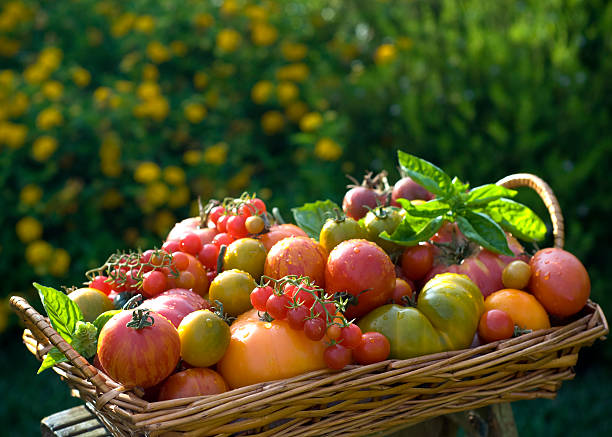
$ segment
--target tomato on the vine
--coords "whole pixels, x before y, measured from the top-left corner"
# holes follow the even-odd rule
[[[345,347],[349,349],[354,349],[360,345],[362,340],[362,332],[360,328],[356,324],[352,323],[346,326],[341,328],[341,330],[339,342]]]
[[[315,317],[313,318],[308,318],[304,323],[304,327],[303,327],[305,335],[310,339],[314,341],[320,340],[324,337],[326,330],[326,323],[325,318]]]
[[[271,286],[267,285],[266,286],[258,287],[254,288],[250,295],[250,300],[253,307],[259,311],[266,312],[266,303],[269,297],[273,294],[274,290]]]
[[[143,275],[142,289],[142,293],[144,297],[150,298],[155,296],[161,293],[167,289],[167,275],[159,270],[153,270],[148,272]]]
[[[288,323],[291,328],[297,330],[303,330],[305,326],[305,322],[310,315],[310,310],[303,305],[298,305],[292,307],[288,309],[286,317]]]
[[[263,231],[265,227],[265,223],[262,217],[258,215],[253,215],[246,218],[245,227],[249,234],[257,234]]]
[[[353,350],[353,357],[357,363],[365,365],[374,363],[386,360],[390,353],[390,344],[388,339],[383,334],[376,332],[367,332],[362,335],[361,343]]]
[[[249,232],[247,230],[245,224],[247,218],[243,215],[233,215],[228,218],[226,226],[227,232],[231,235],[236,239],[243,238],[247,236]]]
[[[284,294],[272,294],[268,299],[266,303],[266,311],[273,319],[278,320],[282,320],[286,318],[289,307],[291,302],[288,296]]]
[[[108,296],[112,290],[112,287],[109,281],[107,276],[103,275],[100,275],[95,277],[91,280],[87,286],[90,288],[93,288],[101,291]]]
[[[201,240],[199,236],[194,233],[189,233],[184,236],[179,242],[179,247],[181,251],[186,252],[193,255],[197,255],[201,249],[203,245]]]
[[[353,355],[351,350],[345,347],[340,344],[335,344],[326,348],[324,354],[324,360],[327,366],[332,369],[337,370],[341,370],[352,362]]]

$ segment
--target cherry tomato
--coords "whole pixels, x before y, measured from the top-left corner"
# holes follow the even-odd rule
[[[235,216],[230,216],[227,222],[226,228],[228,233],[237,239],[243,238],[247,236],[249,232],[247,230],[245,224],[247,218],[243,215],[233,215]]]
[[[104,294],[108,295],[112,291],[112,287],[110,283],[111,282],[107,282],[108,278],[107,276],[101,275],[100,276],[96,276],[88,285],[89,288],[92,288],[97,289],[103,292]]]
[[[511,338],[514,332],[514,322],[508,313],[502,310],[496,309],[492,309],[484,312],[480,319],[478,327],[478,336],[483,342],[488,343],[499,340]]]
[[[299,305],[291,308],[287,312],[287,316],[286,316],[288,323],[291,328],[296,330],[300,330],[304,329],[306,320],[310,315],[310,310],[303,305]]]
[[[341,345],[349,349],[354,349],[360,345],[362,340],[362,332],[358,325],[352,323],[347,326],[341,328],[340,341]]]
[[[395,283],[395,287],[392,295],[393,303],[406,306],[407,302],[406,303],[407,298],[409,300],[412,296],[414,291],[411,285],[406,281],[400,278],[396,278]]]
[[[304,332],[307,337],[312,340],[315,341],[321,340],[324,336],[326,331],[326,324],[325,319],[318,317],[313,318],[308,318],[304,323]]]
[[[262,312],[266,311],[266,303],[269,297],[273,294],[274,290],[271,286],[267,285],[266,286],[254,288],[250,295],[250,299],[251,303],[255,309]]]
[[[313,290],[313,287],[305,285],[298,286],[291,284],[287,284],[284,288],[285,294],[289,296],[293,300],[300,303],[307,308],[311,308],[315,303],[315,299],[314,292],[309,290]]]
[[[255,215],[247,217],[245,223],[245,227],[250,234],[257,234],[263,231],[265,226],[265,221],[260,217],[262,216]]]
[[[407,247],[403,252],[401,258],[401,264],[404,275],[409,279],[416,281],[423,279],[432,267],[434,259],[434,252],[433,247],[429,244],[426,243],[415,246]]]
[[[345,347],[340,344],[336,344],[326,348],[324,352],[324,360],[327,366],[332,369],[339,370],[344,368],[344,367],[352,362],[352,351]]]
[[[177,252],[173,254],[172,259],[172,266],[178,270],[181,271],[185,270],[188,267],[189,263],[189,258],[186,254],[186,253],[181,252]]]
[[[216,223],[216,227],[219,232],[224,234],[227,230],[227,222],[230,216],[231,215],[223,214],[218,219]]]
[[[390,353],[390,344],[388,339],[383,334],[376,332],[368,332],[363,333],[361,343],[353,351],[353,356],[356,362],[360,364],[370,364],[386,360]]]
[[[158,270],[153,270],[148,272],[143,275],[142,289],[142,293],[146,298],[150,298],[155,296],[161,293],[167,289],[167,275],[162,272]]]
[[[524,290],[528,284],[531,276],[531,267],[525,262],[521,260],[515,260],[506,265],[502,272],[502,282],[505,288],[510,288]]]
[[[326,333],[327,337],[331,340],[337,340],[340,338],[341,332],[341,328],[339,325],[335,324],[330,324],[332,325],[329,325],[326,331]]]
[[[271,317],[276,320],[282,320],[286,318],[290,303],[290,300],[288,296],[284,294],[272,294],[268,299],[266,303],[266,310]]]
[[[219,205],[212,208],[209,214],[209,220],[210,220],[216,225],[218,221],[219,218],[223,215],[224,215],[225,211],[224,207]]]
[[[208,244],[204,244],[197,257],[204,267],[210,270],[216,270],[217,266],[217,262],[219,253],[219,247],[214,244],[210,243]]]
[[[163,248],[161,249],[170,254],[180,251],[180,246],[179,242],[175,240],[170,240],[172,241],[167,241],[163,243],[162,247]]]
[[[200,250],[201,250],[202,246],[202,242],[197,234],[193,233],[189,233],[184,236],[179,242],[179,246],[181,251],[186,252],[193,255],[197,255]]]
[[[223,245],[229,246],[235,239],[233,236],[228,233],[224,232],[221,232],[214,237],[212,242],[219,247]]]

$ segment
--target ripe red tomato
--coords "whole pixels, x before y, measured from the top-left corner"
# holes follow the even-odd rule
[[[177,328],[184,317],[194,311],[204,309],[210,309],[212,305],[208,300],[190,290],[186,289],[175,288],[166,291],[158,295],[153,298],[144,300],[138,308],[146,308],[162,315],[172,322],[173,325]]]
[[[340,337],[340,343],[345,347],[349,349],[354,349],[360,345],[362,340],[362,331],[358,326],[353,323],[341,328]]]
[[[207,295],[209,287],[209,283],[206,270],[198,260],[192,255],[182,252],[175,252],[173,255],[173,265],[180,275],[175,278],[172,273],[168,276],[167,284],[169,288],[183,288],[192,290],[203,297]]]
[[[180,358],[180,341],[178,331],[171,322],[160,314],[144,309],[138,309],[121,312],[112,317],[102,328],[98,339],[97,352],[101,364],[111,378],[122,385],[129,387],[151,387],[161,382],[173,372]],[[139,314],[152,324],[141,328],[126,326]]]
[[[583,264],[571,253],[559,248],[549,248],[538,251],[531,259],[530,264],[532,273],[529,284],[529,289],[545,308],[549,314],[559,317],[568,317],[580,311],[585,305],[590,295],[590,278]]]
[[[198,235],[194,233],[188,233],[182,237],[179,241],[179,246],[181,251],[186,252],[192,255],[197,255],[202,248],[203,244]]]
[[[323,287],[325,283],[325,265],[327,258],[327,253],[317,241],[307,237],[288,237],[280,241],[271,248],[267,255],[264,268],[264,274],[275,279],[280,279],[288,275],[307,276],[319,286]]]
[[[367,332],[362,334],[361,342],[353,351],[353,357],[358,364],[370,364],[386,360],[390,353],[390,344],[388,339],[383,334],[376,332]]]
[[[401,259],[401,266],[403,274],[410,280],[417,281],[424,278],[433,266],[434,258],[434,249],[432,245],[427,243],[423,243],[415,246],[408,247],[402,252]]]
[[[112,292],[112,287],[109,280],[108,282],[108,277],[103,275],[99,275],[94,278],[86,287],[97,289],[101,291],[107,295]]]
[[[374,209],[380,203],[382,203],[378,193],[374,190],[369,188],[359,186],[349,189],[345,194],[342,204],[342,208],[346,215],[356,220],[358,220],[365,216],[370,209]]]
[[[304,323],[304,327],[303,327],[305,335],[311,340],[316,341],[321,340],[324,336],[326,332],[326,324],[325,319],[318,317],[313,318],[308,318]]]
[[[266,310],[269,315],[276,320],[282,320],[286,318],[289,307],[291,302],[288,296],[284,294],[272,294],[268,299],[266,303]]]
[[[250,300],[253,307],[259,311],[266,311],[266,303],[269,297],[273,294],[274,290],[271,286],[267,285],[266,286],[254,288],[250,295]]]
[[[283,239],[288,237],[297,236],[308,237],[305,231],[293,224],[279,224],[271,226],[269,231],[257,236],[257,237],[263,244],[267,252],[279,241]]]
[[[393,303],[406,306],[413,295],[414,291],[413,287],[404,279],[396,278],[395,282],[395,286],[393,291],[392,296]]]
[[[366,240],[354,239],[344,241],[339,244],[330,252],[325,271],[325,277],[326,291],[331,294],[338,292],[347,292],[358,299],[358,305],[348,305],[345,312],[346,319],[351,319],[360,317],[373,309],[386,303],[391,299],[395,284],[395,271],[394,266],[388,255],[376,244]]]
[[[351,363],[353,358],[353,354],[351,350],[345,347],[340,344],[335,344],[326,348],[324,354],[324,359],[327,366],[328,367],[335,370],[340,370]]]
[[[166,238],[166,241],[178,241],[185,235],[189,233],[194,233],[199,236],[203,244],[210,243],[217,232],[215,228],[210,227],[210,221],[208,226],[201,226],[200,217],[190,217],[179,222],[173,227]]]
[[[290,308],[287,312],[286,318],[288,323],[291,328],[296,330],[300,330],[304,329],[306,320],[310,315],[310,310],[306,306],[302,305],[298,305]]]
[[[480,319],[478,327],[478,335],[481,340],[486,343],[511,338],[514,332],[514,323],[510,315],[505,311],[497,309],[492,309],[484,312]]]
[[[159,401],[206,395],[211,395],[223,393],[230,389],[222,376],[213,370],[208,368],[191,368],[176,373],[167,378],[161,386],[158,396]]]
[[[391,197],[391,205],[399,207],[400,206],[396,199],[402,198],[409,200],[431,200],[434,196],[426,189],[417,183],[410,177],[403,177],[394,184]]]

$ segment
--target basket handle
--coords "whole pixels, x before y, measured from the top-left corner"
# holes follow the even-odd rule
[[[68,343],[63,338],[50,324],[47,319],[35,310],[24,298],[17,296],[10,297],[10,305],[19,316],[27,323],[32,325],[53,345],[58,348],[75,367],[93,384],[103,393],[109,392],[112,388],[107,385],[104,377],[100,375],[97,369],[93,366]]]
[[[551,219],[553,229],[554,247],[563,248],[564,242],[564,221],[559,203],[550,186],[543,180],[537,176],[527,173],[520,173],[507,176],[496,183],[496,184],[510,189],[525,186],[533,189],[539,195],[547,209]]]

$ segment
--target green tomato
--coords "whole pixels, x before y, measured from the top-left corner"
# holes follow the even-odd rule
[[[403,247],[395,243],[382,239],[379,235],[385,230],[389,235],[393,233],[397,227],[402,222],[405,213],[404,210],[396,207],[379,207],[369,211],[364,218],[363,225],[366,231],[367,239],[374,242],[382,248],[390,255],[401,251]]]
[[[324,224],[320,232],[319,241],[322,246],[326,249],[328,253],[341,242],[352,239],[365,239],[366,235],[365,231],[357,221],[349,217],[339,219],[333,218],[327,220]]]
[[[250,274],[252,278],[258,281],[263,273],[266,256],[266,251],[264,245],[258,240],[251,238],[241,238],[234,241],[228,246],[223,259],[223,270],[237,269],[242,270]]]
[[[358,324],[363,332],[377,331],[388,337],[391,347],[390,358],[405,359],[439,352],[463,349],[469,347],[477,330],[480,317],[484,311],[484,300],[479,289],[467,276],[453,273],[445,273],[436,276],[426,283],[419,296],[416,307],[404,307],[395,304],[385,305],[375,309],[363,317]]]

